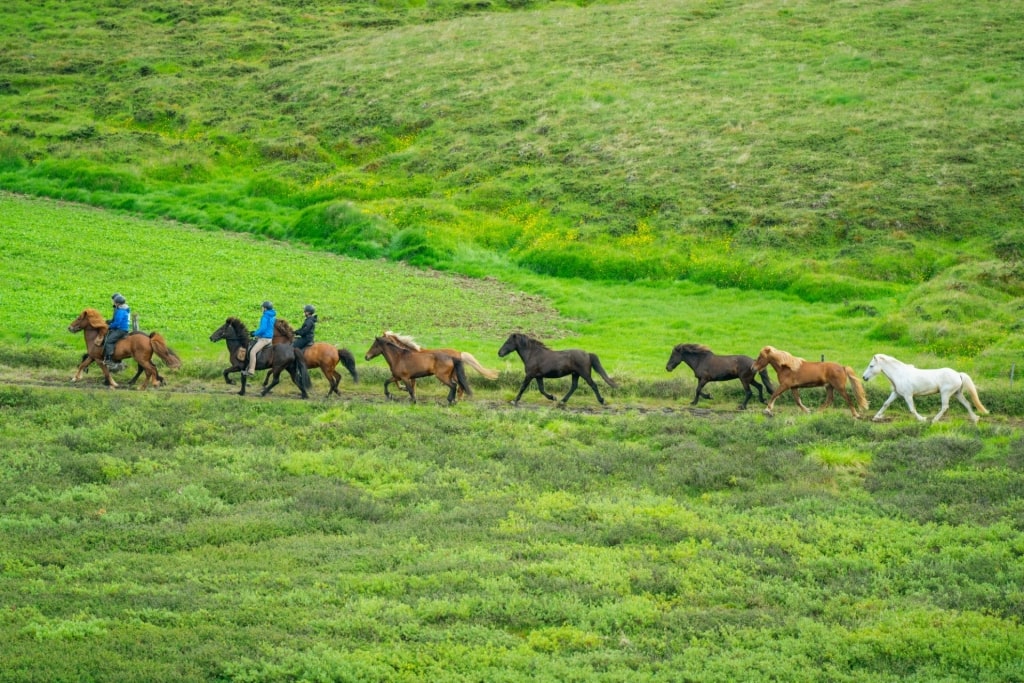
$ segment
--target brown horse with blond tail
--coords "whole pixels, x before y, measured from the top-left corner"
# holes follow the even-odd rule
[[[487,379],[494,380],[499,377],[499,373],[482,365],[471,353],[450,348],[434,349],[424,349],[410,336],[397,333],[388,330],[382,335],[395,344],[413,351],[430,351],[443,353],[460,360]],[[464,393],[460,385],[456,395],[461,399]]]
[[[811,362],[770,346],[765,346],[761,350],[752,367],[754,372],[759,372],[769,364],[775,369],[780,386],[774,391],[765,408],[765,413],[770,416],[775,401],[785,390],[790,390],[798,406],[807,413],[812,412],[800,401],[799,388],[826,386],[827,396],[820,409],[826,409],[832,405],[835,391],[839,392],[846,401],[854,418],[860,417],[852,400],[846,389],[847,380],[851,383],[857,400],[856,405],[865,411],[869,405],[863,385],[853,368],[833,362]]]
[[[117,342],[112,359],[119,361],[130,358],[135,360],[139,368],[139,373],[145,372],[146,377],[139,388],[144,389],[151,383],[155,388],[162,383],[162,379],[151,359],[154,353],[172,370],[181,367],[181,360],[167,344],[163,336],[155,332],[148,334],[140,332],[133,332]],[[77,382],[89,365],[95,362],[101,369],[108,387],[115,388],[119,385],[114,381],[110,371],[103,362],[103,351],[102,340],[108,330],[108,326],[102,314],[95,309],[86,308],[69,326],[67,330],[73,334],[83,330],[87,351],[71,382]]]

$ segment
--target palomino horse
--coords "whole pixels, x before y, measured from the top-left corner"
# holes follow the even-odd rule
[[[501,358],[516,350],[524,364],[525,378],[513,403],[517,403],[531,382],[535,379],[540,393],[550,400],[557,400],[543,389],[543,379],[563,377],[572,374],[571,387],[561,401],[564,405],[578,387],[578,379],[582,378],[592,389],[600,404],[606,403],[591,375],[591,370],[596,371],[609,386],[616,388],[616,384],[605,372],[596,354],[577,349],[555,351],[550,349],[540,341],[522,333],[517,332],[510,335],[497,353]]]
[[[337,347],[325,342],[316,342],[302,350],[304,359],[307,369],[319,369],[328,380],[330,387],[328,396],[332,393],[340,395],[338,388],[342,375],[335,370],[340,361],[349,372],[354,382],[358,382],[358,376],[354,356],[348,349]],[[290,343],[294,342],[294,330],[286,320],[277,317],[275,324],[275,330],[272,344]]]
[[[775,400],[786,390],[790,390],[798,406],[807,413],[811,411],[800,401],[799,388],[826,386],[826,399],[820,408],[825,409],[832,405],[835,391],[839,392],[847,402],[852,414],[856,418],[860,417],[846,389],[847,379],[852,383],[858,406],[862,409],[868,409],[868,401],[862,384],[855,371],[850,367],[832,362],[817,362],[807,361],[770,346],[765,346],[761,350],[752,367],[755,372],[759,372],[770,364],[775,370],[780,384],[770,398],[765,409],[766,414],[771,415]]]
[[[279,376],[282,371],[287,371],[292,380],[300,390],[303,399],[308,398],[307,390],[311,385],[309,375],[301,354],[296,353],[294,347],[290,344],[274,344],[261,350],[257,355],[256,370],[269,369],[273,377],[272,384],[263,388],[261,395],[265,397],[279,382]],[[244,395],[246,390],[247,377],[243,370],[247,367],[246,352],[250,339],[249,333],[245,325],[238,318],[228,317],[224,324],[211,334],[210,341],[215,342],[223,339],[227,343],[231,365],[223,371],[224,380],[229,384],[234,384],[228,375],[237,372],[241,374],[241,388],[238,395]]]
[[[155,388],[163,382],[152,360],[153,353],[157,354],[172,370],[181,367],[181,360],[168,346],[163,336],[155,332],[148,334],[139,332],[130,334],[118,341],[114,349],[113,360],[118,361],[132,357],[138,365],[140,372],[145,372],[146,377],[139,389],[144,389],[151,383]],[[112,377],[109,369],[103,362],[103,351],[102,340],[108,330],[108,326],[102,314],[95,309],[87,308],[69,325],[68,331],[73,333],[83,331],[87,348],[87,352],[71,381],[76,383],[89,365],[96,362],[102,370],[107,386],[113,388],[118,386]],[[139,376],[138,372],[132,382]]]
[[[698,380],[695,396],[690,405],[697,405],[700,398],[711,399],[710,395],[702,391],[707,383],[737,379],[741,381],[746,397],[739,408],[745,409],[752,396],[751,384],[757,388],[760,402],[765,403],[761,385],[754,378],[759,374],[769,393],[774,391],[766,369],[762,369],[758,374],[753,371],[753,358],[743,355],[716,355],[705,345],[688,343],[675,345],[665,370],[670,372],[682,362],[689,366]]]
[[[447,354],[455,358],[460,359],[487,379],[495,380],[500,376],[497,371],[486,368],[469,352],[464,352],[449,348],[441,349],[423,349],[411,336],[403,335],[390,331],[386,331],[383,336],[394,343],[414,351],[436,351]],[[463,393],[461,387],[457,392],[460,399]]]
[[[981,403],[972,379],[966,374],[950,368],[932,369],[919,369],[912,365],[904,363],[891,356],[883,354],[875,354],[863,374],[863,379],[867,381],[881,373],[891,382],[893,389],[890,395],[872,419],[880,420],[884,412],[899,396],[903,397],[911,413],[921,422],[926,420],[915,408],[914,397],[939,393],[941,397],[941,410],[932,418],[932,423],[937,422],[948,410],[950,396],[955,395],[960,403],[966,408],[973,423],[977,424],[979,417],[974,413],[964,394],[965,390],[980,413],[985,414],[989,412]]]
[[[403,383],[414,404],[416,402],[415,391],[415,379],[434,375],[443,384],[449,387],[448,403],[452,404],[456,399],[457,390],[461,389],[467,395],[472,395],[465,373],[463,361],[440,351],[413,351],[390,340],[386,337],[378,336],[365,355],[365,360],[369,361],[379,355],[384,355],[393,376],[384,382],[385,397],[392,398],[387,385]]]

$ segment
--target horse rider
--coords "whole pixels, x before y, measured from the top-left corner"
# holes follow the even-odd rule
[[[304,349],[310,346],[314,343],[314,334],[315,326],[318,321],[314,305],[306,304],[303,309],[305,318],[302,324],[295,334],[295,339],[293,343],[294,348],[299,349]]]
[[[255,340],[249,349],[248,368],[244,371],[244,375],[251,376],[255,375],[255,369],[258,352],[272,343],[276,318],[276,313],[270,300],[262,302],[262,315],[258,328],[250,334]]]
[[[114,350],[117,342],[129,334],[130,309],[124,296],[119,293],[112,294],[113,314],[111,319],[106,321],[108,325],[108,330],[104,339],[104,365],[112,369],[121,369],[123,365],[113,360]]]

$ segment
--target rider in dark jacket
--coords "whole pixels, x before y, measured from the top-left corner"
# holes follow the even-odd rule
[[[300,328],[296,331],[293,346],[298,349],[303,349],[310,346],[314,343],[314,334],[315,326],[318,320],[315,309],[312,305],[308,304],[304,306],[304,312],[305,318]]]
[[[129,331],[130,311],[124,296],[116,292],[112,297],[113,307],[113,315],[111,319],[106,321],[109,327],[104,342],[104,364],[114,369],[119,365],[112,359],[117,341],[127,336]]]

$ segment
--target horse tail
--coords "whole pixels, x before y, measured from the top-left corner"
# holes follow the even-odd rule
[[[764,368],[757,373],[761,378],[764,383],[766,390],[770,393],[774,393],[775,389],[770,380],[767,370],[767,368]]]
[[[964,390],[966,390],[978,411],[983,414],[989,414],[988,409],[983,406],[977,393],[977,390],[971,378],[965,373],[960,373],[960,375],[963,385]]]
[[[616,388],[619,387],[606,373],[597,355],[593,353],[589,353],[589,356],[592,366],[609,386]]]
[[[293,360],[298,378],[299,385],[304,389],[308,390],[312,389],[312,382],[304,358],[304,352],[300,349],[294,349]]]
[[[862,382],[855,371],[852,367],[846,366],[844,369],[847,376],[852,384],[858,405],[861,409],[866,410],[869,406],[869,402]]]
[[[167,344],[165,339],[158,332],[154,332],[149,335],[151,345],[154,351],[170,369],[177,369],[181,367],[181,359]]]
[[[470,366],[486,378],[493,380],[497,379],[499,375],[498,371],[491,370],[481,365],[473,355],[467,352],[461,352],[461,360]]]
[[[358,383],[358,375],[353,354],[347,349],[341,347],[337,347],[338,356],[340,361],[348,371],[352,377],[354,382]]]
[[[473,393],[468,383],[466,375],[463,361],[457,358],[453,358],[457,382],[467,396],[472,396]]]

